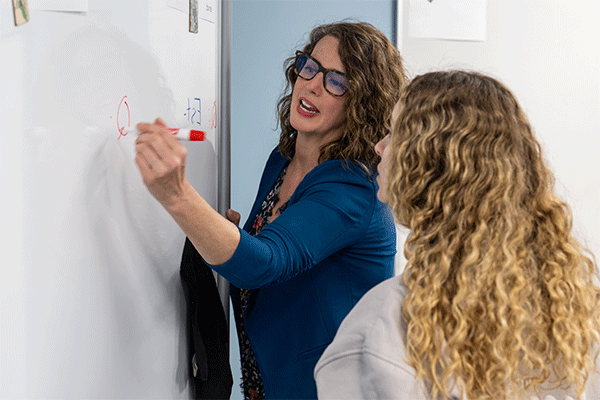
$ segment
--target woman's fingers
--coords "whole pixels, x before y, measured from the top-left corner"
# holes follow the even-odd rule
[[[155,198],[160,201],[169,201],[180,194],[185,182],[185,164],[187,151],[171,133],[167,130],[163,120],[157,119],[155,123],[140,123],[136,126],[141,133],[136,140],[136,156],[135,160],[143,179],[144,183]]]
[[[152,124],[148,123],[140,123],[136,126],[141,133],[136,140],[136,151],[147,157],[147,161],[156,169],[160,169],[161,165],[152,165],[157,162],[172,167],[178,167],[187,155],[187,151],[171,133],[167,129],[162,120],[157,119],[157,122]]]
[[[228,209],[226,212],[226,216],[228,220],[236,225],[239,225],[241,219],[241,215],[238,212],[231,209]]]
[[[155,124],[161,125],[165,127],[167,127],[167,125],[159,116],[157,119],[156,117]]]
[[[157,122],[153,123],[145,122],[141,122],[136,125],[136,127],[140,133],[140,136],[150,133],[157,133],[161,131],[166,128],[166,125],[162,124],[159,123],[157,118]]]
[[[164,167],[164,160],[168,155],[169,150],[165,143],[161,143],[162,139],[159,134],[142,133],[136,140],[136,159],[140,159],[140,160],[146,168],[149,171],[160,174]]]

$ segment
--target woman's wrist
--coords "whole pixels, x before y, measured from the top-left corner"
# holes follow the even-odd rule
[[[194,205],[199,201],[204,201],[204,200],[190,183],[187,179],[185,179],[179,191],[168,198],[161,202],[164,208],[172,215],[184,215],[189,211],[194,209]]]

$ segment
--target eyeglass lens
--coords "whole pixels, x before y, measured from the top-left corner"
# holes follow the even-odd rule
[[[348,79],[342,74],[335,71],[329,71],[324,68],[314,59],[304,54],[301,54],[297,56],[295,68],[298,75],[304,79],[310,80],[320,72],[324,72],[324,85],[326,90],[330,93],[336,96],[342,96],[348,89]]]

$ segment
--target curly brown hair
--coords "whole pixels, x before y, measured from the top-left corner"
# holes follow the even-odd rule
[[[572,385],[580,396],[597,357],[600,327],[600,292],[595,282],[597,266],[593,255],[573,237],[571,209],[555,195],[553,174],[545,165],[540,146],[524,113],[511,92],[495,79],[475,72],[447,71],[428,73],[414,78],[401,94],[400,111],[392,132],[388,201],[398,221],[412,230],[404,248],[408,263],[402,277],[409,293],[402,304],[402,315],[407,325],[407,360],[430,386],[432,398],[448,397],[452,382],[459,383],[468,399],[489,399],[522,398],[526,392],[534,391],[553,376],[557,385]]]
[[[345,21],[317,26],[310,34],[309,41],[301,50],[310,55],[317,43],[325,36],[331,36],[339,39],[339,55],[349,80],[348,100],[345,118],[345,130],[340,138],[322,147],[320,153],[319,162],[331,159],[344,159],[358,161],[370,170],[379,159],[374,150],[374,145],[390,131],[390,119],[393,108],[399,97],[400,90],[407,82],[400,53],[388,39],[376,28],[369,23]],[[290,57],[283,63],[287,82],[285,91],[278,103],[279,124],[281,128],[279,150],[287,159],[292,159],[295,153],[296,131],[290,124],[290,109],[293,88],[297,77],[294,68],[295,57]]]

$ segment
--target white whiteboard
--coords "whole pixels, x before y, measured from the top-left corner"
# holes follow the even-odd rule
[[[198,1],[205,14],[208,6],[213,17],[198,20],[198,34],[189,33],[188,13],[169,6],[166,0],[83,0],[84,12],[30,10],[30,21],[15,28],[10,2],[4,2],[0,11],[0,183],[1,224],[10,237],[2,241],[0,353],[0,397],[55,398],[189,398],[183,304],[179,275],[179,265],[185,235],[146,190],[134,161],[134,137],[122,134],[122,129],[160,116],[172,127],[193,127],[207,132],[207,142],[188,143],[187,178],[210,204],[216,207],[217,185],[217,112],[218,108],[220,7],[217,1]]]

